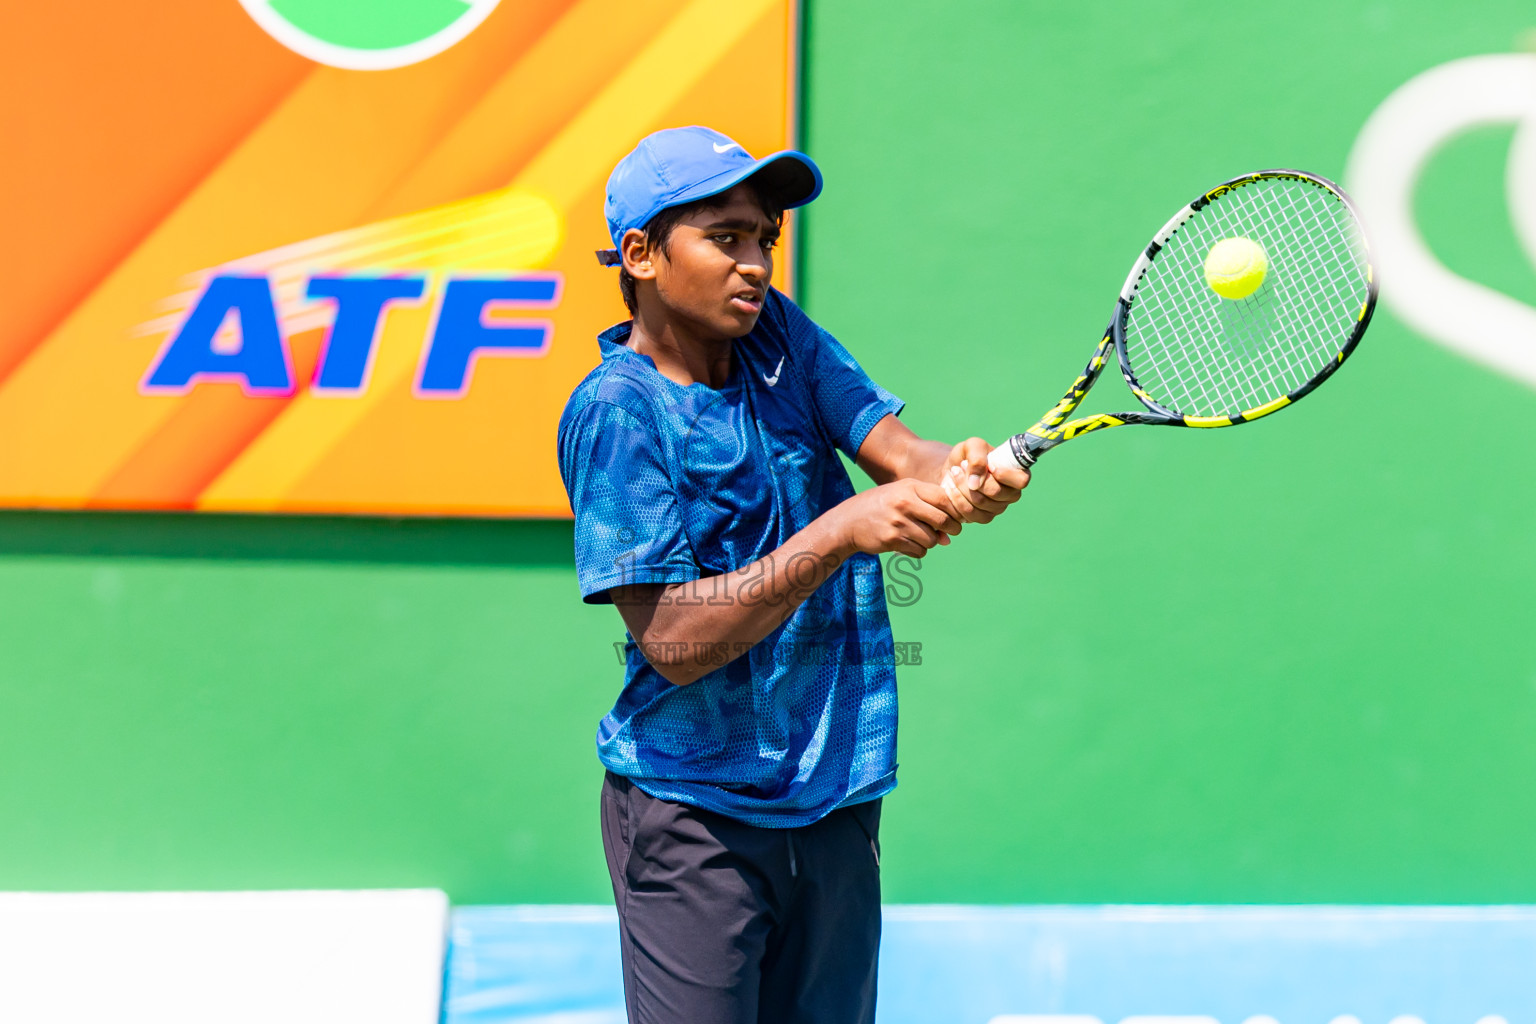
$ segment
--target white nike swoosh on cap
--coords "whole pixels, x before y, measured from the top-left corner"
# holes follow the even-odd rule
[[[731,141],[730,143],[723,145],[716,143],[712,143],[713,150],[718,154],[722,154],[734,148],[742,148],[739,144]]]

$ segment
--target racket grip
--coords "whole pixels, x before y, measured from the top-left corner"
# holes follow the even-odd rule
[[[1025,446],[1026,434],[1019,434],[1010,438],[991,452],[988,458],[988,466],[994,473],[1003,469],[1029,469],[1037,459]]]

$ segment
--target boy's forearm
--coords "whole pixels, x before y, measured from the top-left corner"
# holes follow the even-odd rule
[[[817,519],[779,548],[741,570],[664,587],[644,593],[615,594],[615,600],[648,660],[673,684],[686,685],[739,656],[783,623],[852,553],[833,509]]]
[[[857,463],[879,485],[906,478],[938,483],[953,446],[942,442],[923,439],[914,433],[894,415],[884,417],[867,435],[858,453]]]
[[[943,473],[945,465],[953,446],[944,442],[915,438],[910,442],[903,470],[899,475],[938,484]]]

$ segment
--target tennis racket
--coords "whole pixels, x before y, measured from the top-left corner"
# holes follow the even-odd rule
[[[1378,294],[1366,237],[1353,203],[1337,185],[1315,174],[1278,168],[1236,177],[1196,198],[1167,222],[1137,259],[1118,298],[1111,321],[1087,365],[1060,402],[1031,427],[991,452],[990,468],[1030,467],[1044,451],[1089,432],[1130,424],[1215,428],[1247,423],[1294,404],[1329,378],[1356,348],[1370,321]],[[1243,237],[1259,245],[1269,265],[1257,290],[1239,300],[1220,297],[1206,279],[1206,259],[1218,241]],[[1113,348],[1124,378],[1143,410],[1070,418],[1108,363]]]

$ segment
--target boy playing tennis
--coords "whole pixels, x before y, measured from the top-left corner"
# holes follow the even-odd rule
[[[903,403],[870,381],[847,351],[769,284],[782,211],[810,202],[821,191],[821,173],[806,155],[787,151],[756,161],[724,134],[693,126],[654,133],[620,162],[609,179],[605,211],[616,250],[598,254],[606,265],[620,265],[620,286],[633,319],[601,334],[602,363],[572,393],[558,429],[560,468],[576,517],[576,563],[584,601],[616,603],[629,632],[624,688],[596,735],[606,774],[601,803],[602,834],[620,919],[626,1001],[631,1024],[852,1024],[873,1021],[880,918],[878,829],[881,797],[895,786],[896,689],[879,553],[921,556],[971,522],[986,522],[1019,498],[1028,473],[988,474],[989,445],[976,437],[955,446],[919,439],[896,418]],[[854,458],[879,486],[856,495],[836,451]]]

